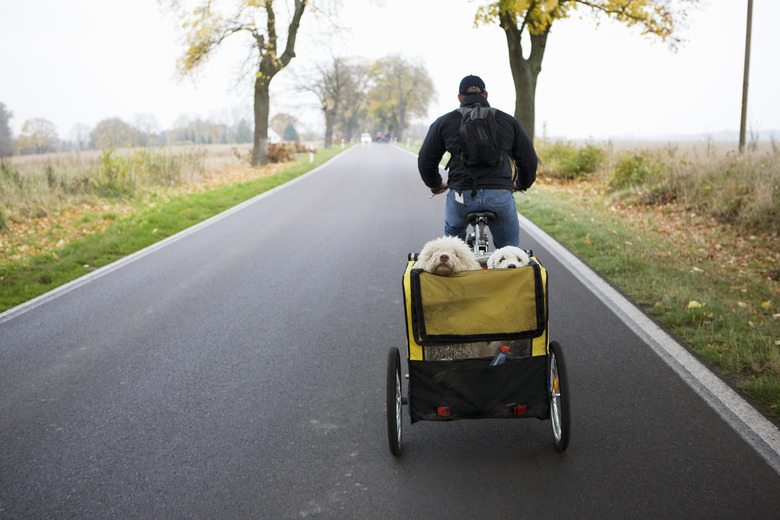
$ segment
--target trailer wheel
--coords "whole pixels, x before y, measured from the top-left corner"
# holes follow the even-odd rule
[[[388,438],[390,451],[395,456],[400,455],[402,450],[401,438],[402,436],[402,411],[403,399],[402,394],[400,354],[397,348],[391,347],[388,354],[387,379],[387,399],[386,403]]]
[[[568,446],[570,438],[570,393],[566,366],[561,345],[555,341],[551,341],[549,347],[549,379],[550,413],[554,438],[555,446],[558,451],[564,451]]]

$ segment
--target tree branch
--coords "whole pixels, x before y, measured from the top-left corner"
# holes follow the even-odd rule
[[[273,9],[273,0],[265,0],[264,4],[266,11],[266,28],[268,35],[268,44],[266,49],[266,53],[270,53],[271,57],[275,58],[277,51],[277,39],[275,19],[275,13]]]
[[[292,20],[288,29],[288,36],[285,50],[281,57],[282,67],[286,66],[295,55],[294,48],[298,30],[300,26],[300,21],[304,11],[308,3],[308,0],[295,0],[295,8]]]

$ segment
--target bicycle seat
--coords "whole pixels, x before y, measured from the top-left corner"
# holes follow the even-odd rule
[[[476,212],[471,212],[467,214],[467,219],[469,223],[473,225],[479,218],[485,218],[486,222],[490,222],[496,219],[496,214],[491,211],[474,211]]]

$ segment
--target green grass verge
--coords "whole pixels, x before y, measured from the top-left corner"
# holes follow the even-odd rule
[[[342,151],[340,146],[318,152],[310,164],[308,155],[298,159],[287,168],[275,174],[232,185],[225,185],[202,192],[172,197],[153,192],[145,199],[134,202],[135,210],[131,214],[117,218],[116,214],[87,216],[86,219],[116,218],[105,232],[75,240],[60,249],[16,261],[0,263],[0,313],[7,310],[155,243],[247,200],[304,174],[327,161]]]
[[[780,353],[776,343],[779,339],[777,319],[773,317],[771,309],[772,294],[762,277],[737,269],[728,270],[708,260],[704,254],[697,254],[694,267],[689,260],[693,257],[685,245],[667,241],[651,227],[639,227],[610,213],[607,207],[592,200],[536,188],[518,197],[518,210],[610,281],[625,294],[636,301],[646,312],[684,341],[702,359],[712,365],[748,396],[767,407],[769,414],[780,419]]]

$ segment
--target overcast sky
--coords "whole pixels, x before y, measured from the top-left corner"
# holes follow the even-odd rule
[[[245,40],[235,39],[210,61],[196,80],[179,81],[174,66],[183,49],[177,21],[159,9],[156,0],[0,0],[0,99],[13,114],[10,127],[17,137],[25,120],[42,117],[54,123],[61,138],[68,138],[75,123],[92,127],[105,118],[118,117],[132,124],[140,114],[153,114],[162,130],[170,127],[182,116],[231,122],[241,114],[251,118],[251,83],[238,77],[247,53]],[[536,102],[537,138],[545,131],[550,136],[570,138],[649,137],[674,134],[711,135],[723,130],[739,130],[745,45],[747,0],[702,0],[679,33],[686,41],[675,54],[665,45],[616,23],[604,22],[597,28],[589,16],[554,22],[538,83]],[[329,60],[329,56],[378,58],[395,54],[424,63],[439,93],[424,123],[457,106],[457,86],[463,75],[478,74],[485,80],[492,106],[514,113],[514,92],[503,31],[497,25],[474,28],[473,21],[477,3],[466,0],[342,0],[341,21],[353,29],[329,39],[318,31],[310,10],[305,11],[295,60],[272,81],[272,114],[285,111],[315,126],[320,120],[316,107],[292,91],[295,81],[316,63]],[[780,138],[780,73],[778,69],[780,0],[754,0],[748,120],[750,129],[763,138]]]

